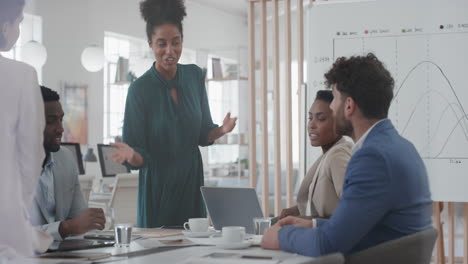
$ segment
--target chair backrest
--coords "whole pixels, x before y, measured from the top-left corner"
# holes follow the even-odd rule
[[[137,223],[137,204],[138,182],[138,174],[124,173],[126,174],[117,174],[116,177],[114,188],[112,196],[110,203],[110,207],[114,208],[114,223],[132,223],[135,227]]]
[[[336,253],[332,254],[319,257],[306,263],[311,264],[343,264],[345,263],[345,259],[343,255],[340,253]]]
[[[93,181],[95,177],[94,175],[79,175],[78,178],[80,186],[81,191],[87,203],[89,200],[90,194],[92,189]]]
[[[373,264],[377,263],[382,264],[430,264],[433,249],[438,235],[438,230],[431,228],[426,230],[394,240],[383,243],[356,253],[346,257],[346,264]]]

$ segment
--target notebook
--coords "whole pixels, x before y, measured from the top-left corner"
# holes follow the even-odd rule
[[[54,241],[47,251],[48,252],[59,252],[77,250],[88,249],[92,248],[107,247],[112,246],[114,245],[114,241],[91,240],[81,239],[64,239],[66,240],[58,241]]]
[[[39,258],[63,259],[84,260],[97,260],[111,257],[112,256],[110,253],[94,252],[53,252],[51,253],[46,253],[39,256]]]

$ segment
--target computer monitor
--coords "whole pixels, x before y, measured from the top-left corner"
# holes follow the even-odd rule
[[[79,174],[83,175],[84,173],[85,175],[85,171],[84,169],[82,155],[80,145],[79,143],[63,142],[61,143],[61,147],[64,147],[71,151],[73,154],[77,163],[77,166],[79,170]]]
[[[124,173],[129,173],[130,171],[127,167],[121,164],[114,161],[110,158],[109,157],[110,154],[115,151],[115,148],[114,148],[109,145],[103,144],[99,144],[97,145],[98,149],[98,152],[100,164],[102,175],[104,177],[113,177],[117,174]]]

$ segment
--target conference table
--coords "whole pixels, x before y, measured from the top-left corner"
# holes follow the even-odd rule
[[[104,254],[110,254],[110,257],[90,261],[69,259],[38,258],[30,259],[25,263],[63,264],[61,263],[108,263],[131,264],[156,263],[167,263],[172,264],[183,263],[187,264],[208,263],[231,263],[272,264],[276,263],[287,264],[299,264],[310,262],[313,258],[303,256],[278,250],[265,250],[258,246],[258,237],[254,237],[253,245],[244,249],[224,249],[212,243],[222,238],[189,238],[181,235],[179,231],[171,235],[166,232],[175,232],[165,230],[165,236],[154,235],[161,231],[157,229],[144,229],[145,232],[137,232],[129,247],[119,247],[115,246],[74,251],[82,254]],[[148,230],[152,233],[153,235],[148,235]],[[138,235],[143,233],[147,235]]]

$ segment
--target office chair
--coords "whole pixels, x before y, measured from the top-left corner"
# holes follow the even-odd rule
[[[306,262],[309,264],[343,264],[345,263],[345,259],[343,255],[340,253],[334,253],[328,255],[322,256],[310,261],[311,262]]]
[[[346,264],[373,264],[377,263],[382,264],[430,264],[433,249],[438,235],[438,230],[431,228],[426,230],[400,238],[383,243],[356,253],[346,257]]]

